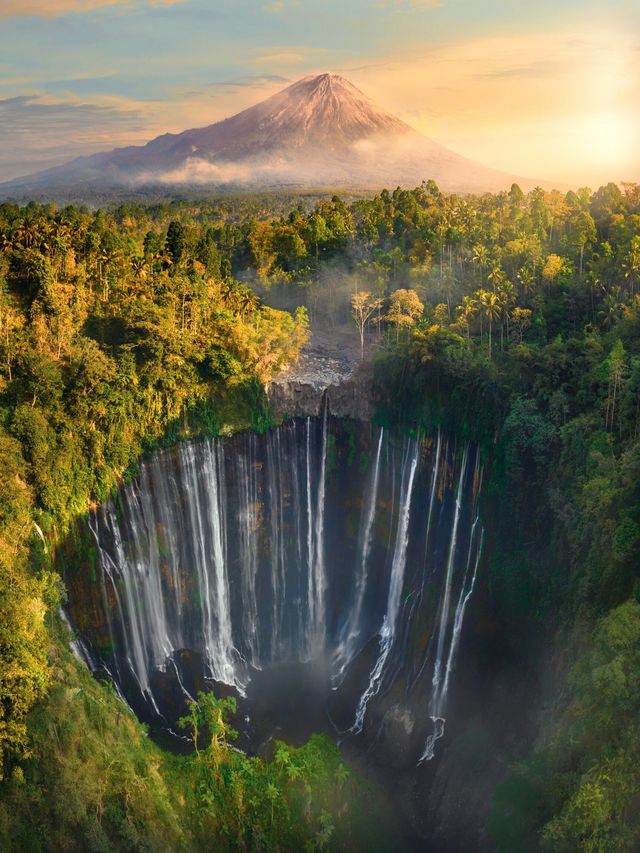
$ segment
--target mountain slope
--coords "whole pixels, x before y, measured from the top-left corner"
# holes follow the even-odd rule
[[[471,161],[430,140],[381,108],[343,77],[332,73],[306,77],[267,99],[227,119],[203,128],[190,129],[178,134],[163,134],[143,146],[132,146],[76,159],[66,164],[0,185],[3,194],[85,186],[206,185],[212,187],[261,186],[347,185],[352,186],[413,185],[432,178],[445,189],[475,191],[494,190],[507,187],[514,178]]]

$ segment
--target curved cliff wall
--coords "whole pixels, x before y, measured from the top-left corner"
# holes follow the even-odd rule
[[[314,671],[318,696],[331,703],[334,725],[344,736],[376,731],[374,721],[389,710],[386,696],[393,692],[406,725],[406,745],[413,764],[433,757],[436,741],[442,736],[448,695],[454,675],[465,613],[476,583],[483,535],[479,514],[481,468],[477,449],[441,436],[398,437],[369,424],[330,417],[327,406],[321,417],[290,420],[264,435],[248,434],[182,444],[144,460],[139,476],[91,516],[84,536],[93,539],[93,580],[88,584],[86,567],[67,568],[70,614],[92,667],[106,669],[125,698],[145,720],[170,720],[184,713],[184,701],[209,679],[246,696],[248,715],[268,672],[278,679],[289,666]],[[247,744],[252,747],[250,726],[246,727]]]

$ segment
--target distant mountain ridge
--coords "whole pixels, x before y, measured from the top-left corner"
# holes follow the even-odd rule
[[[493,191],[506,188],[517,179],[461,156],[431,140],[381,108],[344,77],[327,73],[305,77],[265,100],[223,121],[175,134],[166,133],[141,146],[131,146],[89,156],[0,185],[0,190],[4,195],[88,186],[100,188],[166,185],[218,188],[333,186],[413,186],[432,178],[444,189],[460,191]]]

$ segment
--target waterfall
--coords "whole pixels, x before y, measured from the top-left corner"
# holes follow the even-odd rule
[[[313,529],[312,483],[311,474],[312,461],[311,452],[311,417],[307,417],[306,421],[305,442],[306,500],[307,548],[307,610],[308,614],[312,614],[314,607],[314,583],[313,568],[314,562]],[[306,652],[309,657],[311,654],[311,648],[307,645]]]
[[[223,519],[227,504],[222,448],[216,441],[182,445],[180,452],[186,475],[184,484],[193,545],[193,558],[201,607],[205,658],[211,675],[215,680],[236,686],[240,690],[244,690],[244,682],[236,667],[237,653],[233,644],[229,588],[227,575]],[[149,584],[160,585],[160,571],[149,572],[154,579]]]
[[[126,628],[126,663],[142,695],[151,705],[156,712],[160,714],[150,684],[149,676],[154,667],[163,665],[169,646],[161,616],[162,603],[155,607],[152,602],[158,591],[156,572],[148,573],[153,577],[149,584],[144,582],[145,566],[140,556],[128,564],[114,505],[108,503],[101,511],[104,526],[112,535],[113,557],[100,546],[100,539],[94,528],[94,534],[98,543],[102,568],[113,590],[117,613]],[[143,544],[140,538],[141,531],[137,523],[139,516],[134,513],[135,522],[131,525],[138,555],[142,553],[139,549]],[[107,618],[112,645],[116,645],[110,614]],[[129,497],[135,507],[136,497],[133,492]],[[115,583],[117,576],[122,578],[122,584]],[[103,584],[103,598],[107,597],[106,588]],[[120,663],[116,657],[118,673],[120,669]],[[128,501],[125,508],[132,509]]]
[[[241,594],[243,603],[242,622],[242,633],[247,654],[254,660],[259,660],[261,655],[260,640],[258,630],[257,582],[258,564],[258,555],[257,540],[254,533],[258,503],[258,492],[257,488],[255,436],[251,435],[245,448],[236,457],[235,479],[239,486],[238,520],[239,538],[239,559],[234,568],[241,579]]]
[[[443,678],[442,672],[443,660],[450,610],[452,581],[457,553],[458,537],[458,529],[462,504],[462,492],[468,460],[468,446],[464,450],[457,490],[455,515],[451,535],[444,594],[440,614],[437,649],[432,679],[433,690],[430,701],[429,715],[434,727],[432,732],[427,738],[423,752],[417,764],[433,758],[435,754],[435,743],[444,736],[445,722],[444,715],[450,679],[455,662],[465,610],[474,588],[481,555],[484,530],[480,532],[479,541],[476,540],[479,520],[477,513],[472,523],[466,559],[452,626],[450,632],[449,645]],[[476,456],[476,470],[474,478],[474,491],[480,487],[479,458]],[[468,581],[472,559],[474,564],[471,579]]]
[[[279,646],[282,634],[283,602],[281,592],[285,577],[283,545],[283,530],[280,522],[283,513],[282,492],[280,478],[282,471],[279,465],[280,458],[278,442],[279,432],[269,433],[267,440],[267,482],[270,511],[270,528],[269,545],[271,552],[271,558],[270,565],[272,600],[271,633],[270,643],[272,660],[277,660],[279,655],[283,650]]]
[[[82,638],[75,634],[67,615],[63,608],[59,608],[59,615],[69,635],[69,646],[75,658],[86,666],[90,672],[94,672],[99,669],[100,664],[96,662],[89,648]]]
[[[205,445],[205,464],[206,480],[209,490],[209,523],[212,536],[214,596],[213,605],[217,620],[215,640],[212,644],[213,651],[209,655],[208,662],[215,679],[227,683],[234,683],[236,678],[232,632],[229,589],[227,576],[223,518],[223,511],[226,511],[227,501],[223,466],[221,456],[223,447],[218,443]]]
[[[437,440],[435,458],[432,468],[428,514],[427,515],[427,525],[425,537],[425,554],[424,558],[426,563],[429,556],[428,550],[430,542],[430,535],[432,527],[433,511],[435,503],[436,487],[438,483],[441,452],[442,438],[440,430],[437,431]],[[423,576],[423,588],[424,586],[424,574]]]
[[[336,672],[334,679],[334,687],[339,685],[349,664],[359,651],[363,630],[361,619],[367,584],[367,571],[373,536],[373,527],[377,506],[381,453],[385,429],[380,428],[375,458],[365,506],[364,523],[360,528],[357,568],[354,581],[355,589],[354,600],[341,634],[341,638],[334,655],[334,665]]]
[[[331,418],[325,401],[321,417],[290,421],[263,435],[247,434],[182,443],[142,461],[139,476],[88,517],[97,552],[96,585],[70,577],[69,616],[76,632],[77,649],[97,669],[108,671],[121,695],[145,718],[175,720],[180,702],[194,695],[202,678],[229,686],[251,701],[252,682],[286,665],[316,667],[349,710],[350,733],[362,732],[366,718],[383,710],[386,692],[403,671],[412,696],[427,694],[419,714],[434,723],[420,760],[428,760],[444,730],[444,713],[460,647],[465,613],[476,585],[483,539],[478,503],[482,472],[477,448],[469,444],[457,451],[444,437],[399,439],[389,431]]]
[[[434,712],[437,712],[441,704],[442,691],[440,687],[441,677],[442,660],[451,599],[451,591],[454,562],[456,553],[458,526],[462,502],[462,490],[467,460],[467,449],[465,447],[459,478],[455,504],[455,512],[452,530],[447,564],[445,585],[440,612],[436,657],[432,681],[434,690],[433,699]]]
[[[367,707],[372,697],[376,695],[380,689],[387,659],[392,648],[396,632],[396,625],[403,585],[406,562],[409,527],[410,511],[414,479],[418,461],[419,445],[415,442],[413,448],[407,448],[403,470],[397,529],[391,569],[386,611],[379,634],[379,653],[370,674],[369,682],[357,705],[354,722],[350,730],[354,735],[362,730]],[[409,474],[405,474],[407,463],[409,463]]]
[[[322,425],[322,437],[320,459],[320,471],[318,481],[318,493],[315,517],[316,522],[315,531],[315,544],[313,574],[313,584],[314,592],[313,611],[310,615],[312,622],[314,635],[317,642],[324,643],[325,635],[325,589],[326,585],[325,570],[324,536],[325,526],[324,522],[325,516],[326,468],[328,429],[328,401],[325,395]]]

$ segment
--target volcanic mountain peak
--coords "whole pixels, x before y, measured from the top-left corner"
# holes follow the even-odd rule
[[[345,78],[336,74],[324,73],[305,77],[263,102],[264,107],[274,107],[273,120],[280,124],[297,122],[306,131],[322,131],[324,135],[329,131],[356,138],[373,133],[413,132],[408,125],[381,109],[369,98]]]
[[[267,151],[279,150],[286,154],[302,148],[336,151],[370,136],[415,133],[408,125],[381,109],[345,78],[335,74],[324,73],[303,78],[263,101],[221,122],[199,129],[192,130],[171,138],[177,143],[181,154],[203,155],[208,159],[213,155],[236,161],[241,157],[255,156]]]
[[[445,190],[482,191],[507,188],[514,178],[479,165],[435,143],[375,103],[348,80],[338,74],[324,73],[301,78],[281,91],[231,117],[208,126],[160,136],[145,145],[127,147],[74,160],[66,164],[4,185],[5,193],[66,191],[75,187],[94,188],[167,184],[202,185],[211,187],[246,186],[359,186],[418,185],[422,180],[435,179]]]

